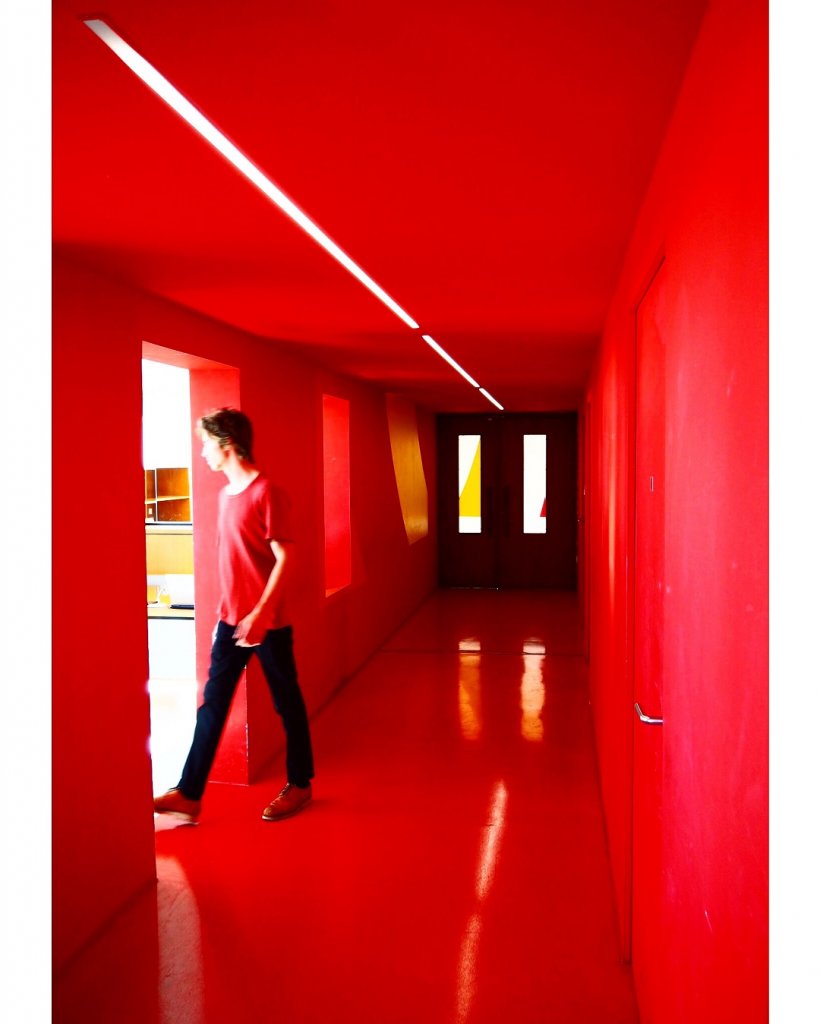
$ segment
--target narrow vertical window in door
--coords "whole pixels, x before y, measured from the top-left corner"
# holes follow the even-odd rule
[[[523,434],[523,533],[528,534],[546,534],[547,528],[547,434]]]
[[[482,528],[481,509],[481,434],[459,434],[458,441],[459,533],[481,533]]]

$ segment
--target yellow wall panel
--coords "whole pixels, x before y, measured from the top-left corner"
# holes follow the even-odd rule
[[[394,471],[402,513],[408,540],[412,544],[428,535],[428,490],[422,461],[415,407],[411,402],[397,395],[387,395],[386,400],[387,414]]]

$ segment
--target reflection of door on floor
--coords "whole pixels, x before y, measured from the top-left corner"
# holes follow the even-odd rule
[[[577,417],[575,413],[554,414],[440,415],[438,421],[440,584],[444,586],[575,589],[577,573]]]
[[[663,649],[665,587],[664,528],[665,462],[665,353],[663,332],[663,270],[661,266],[638,308],[636,342],[635,581],[634,634],[635,638],[633,804],[632,959],[636,988],[642,1009],[642,1020],[659,1022],[664,994],[655,988],[663,970],[662,873],[663,691],[664,654]]]

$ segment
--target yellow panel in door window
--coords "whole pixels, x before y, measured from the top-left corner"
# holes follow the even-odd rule
[[[481,533],[481,435],[459,435],[459,533]]]

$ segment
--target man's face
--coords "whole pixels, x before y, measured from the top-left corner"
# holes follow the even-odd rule
[[[223,469],[227,461],[227,454],[226,449],[221,446],[218,439],[207,433],[203,432],[201,436],[202,438],[202,446],[201,455],[206,461],[210,469],[215,471],[219,471]]]

